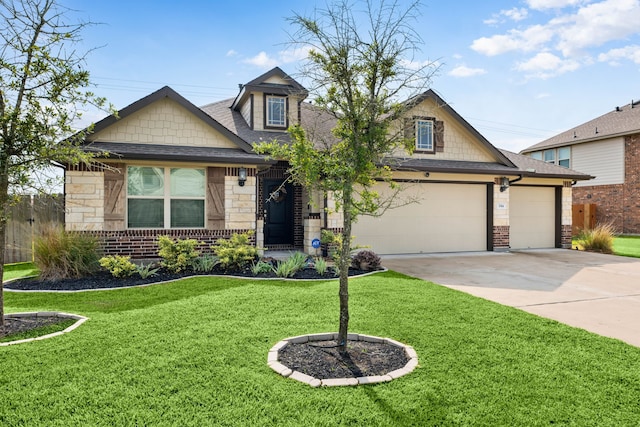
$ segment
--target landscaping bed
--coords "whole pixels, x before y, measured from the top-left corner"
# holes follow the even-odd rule
[[[199,273],[192,271],[186,271],[179,273],[173,273],[161,268],[154,276],[143,278],[136,275],[127,277],[113,277],[108,271],[100,271],[86,277],[54,280],[41,280],[37,278],[30,278],[15,280],[4,284],[4,288],[9,290],[72,291],[100,289],[120,288],[145,285],[175,280],[187,277],[203,275],[224,275],[237,277],[258,278],[278,278],[274,272],[255,274],[248,268],[234,271],[226,271],[217,268],[207,273]],[[330,280],[338,277],[332,270],[322,275],[312,268],[308,268],[296,272],[290,279],[308,280],[315,279]],[[350,268],[349,275],[354,276],[368,273],[368,271]]]

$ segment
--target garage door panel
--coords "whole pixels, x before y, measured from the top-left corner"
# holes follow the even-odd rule
[[[509,189],[510,195],[510,245],[512,249],[539,248],[553,248],[555,244],[555,188],[549,187],[520,187],[514,186]]]
[[[400,198],[404,200],[415,198],[417,202],[386,211],[382,217],[360,217],[352,229],[356,244],[369,246],[373,251],[382,254],[420,253],[433,252],[482,251],[487,250],[486,233],[486,186],[482,185],[429,183],[412,185],[401,193]],[[380,184],[376,190],[381,194],[388,194],[384,184]]]

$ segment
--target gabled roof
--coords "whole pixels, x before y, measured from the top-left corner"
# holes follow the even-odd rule
[[[235,110],[246,100],[250,92],[255,91],[263,92],[271,94],[286,95],[296,94],[305,99],[309,91],[278,67],[274,68],[247,83],[242,86],[238,95],[233,101],[231,108]],[[287,81],[286,85],[270,83],[265,81],[275,76]]]
[[[430,89],[425,92],[407,100],[404,103],[409,109],[419,104],[425,100],[430,99],[434,101],[438,107],[443,109],[452,117],[464,128],[476,138],[479,143],[483,145],[486,149],[496,157],[499,162],[509,166],[515,166],[510,159],[494,146],[470,124],[461,116],[433,90]]]
[[[164,87],[136,101],[118,112],[118,119],[113,114],[96,123],[92,133],[94,134],[114,124],[119,120],[131,115],[137,112],[159,100],[166,98],[174,101],[186,109],[192,114],[217,131],[221,133],[246,153],[253,153],[251,145],[223,126],[203,111],[168,86]]]
[[[582,124],[541,142],[531,146],[521,151],[521,153],[528,153],[542,149],[571,145],[616,137],[640,133],[640,100],[615,109],[599,117]]]

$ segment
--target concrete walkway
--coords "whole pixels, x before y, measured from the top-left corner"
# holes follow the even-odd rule
[[[491,252],[394,256],[383,256],[383,265],[389,269],[436,283],[505,305],[515,307],[537,315],[552,319],[602,335],[619,339],[640,348],[640,259],[558,249],[546,250],[531,250],[502,253]]]

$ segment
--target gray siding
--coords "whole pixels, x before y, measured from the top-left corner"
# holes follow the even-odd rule
[[[595,179],[586,181],[579,181],[575,187],[598,185],[624,184],[624,138],[619,137],[600,141],[573,145],[571,155],[571,165],[572,169],[595,176]]]

